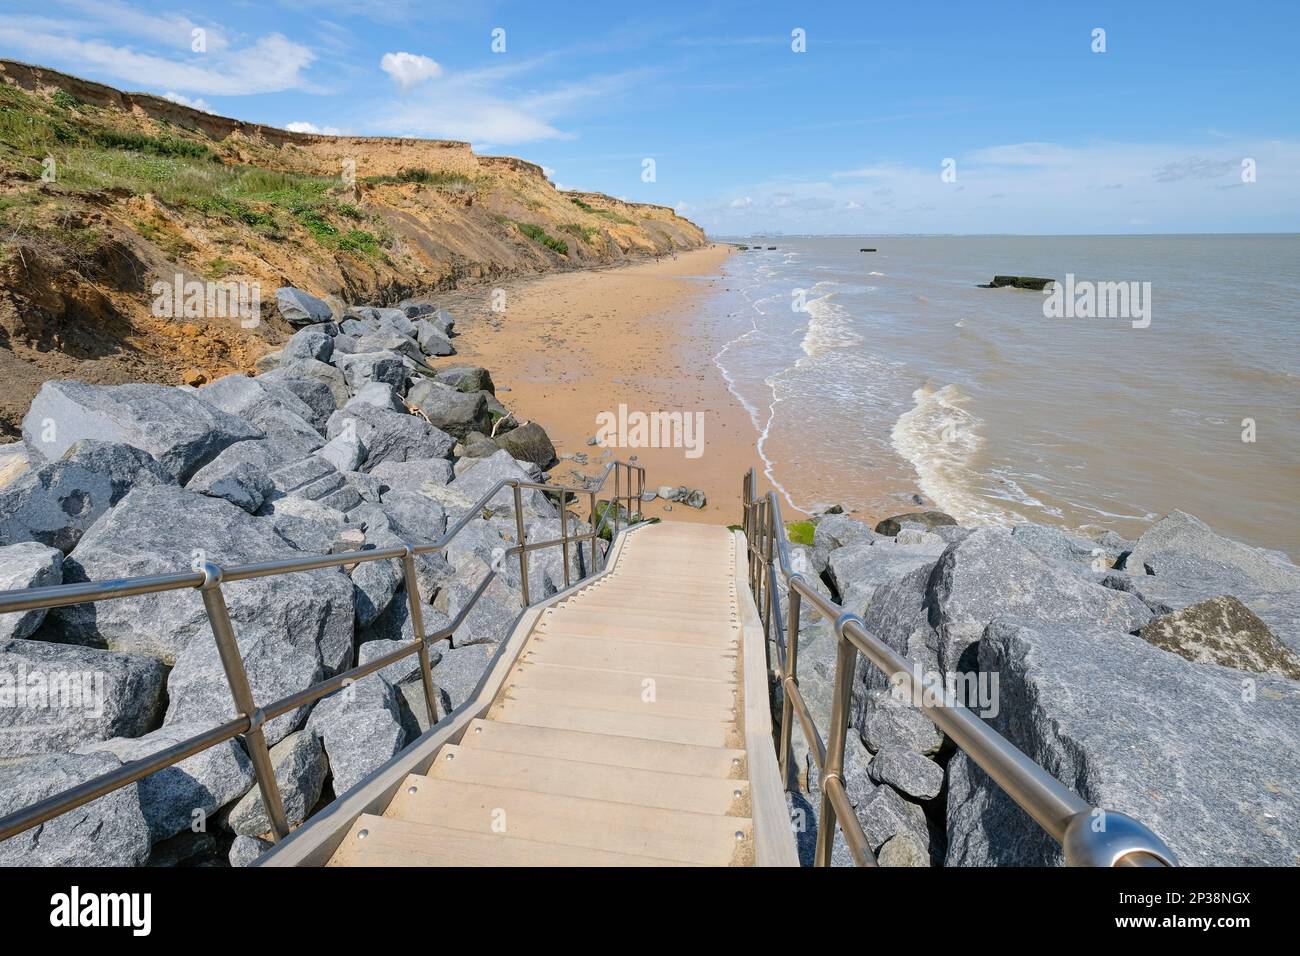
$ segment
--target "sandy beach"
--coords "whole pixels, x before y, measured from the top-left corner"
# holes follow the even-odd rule
[[[647,470],[647,488],[671,485],[703,490],[708,502],[702,510],[656,500],[644,507],[645,514],[676,520],[728,524],[739,521],[741,478],[746,468],[760,465],[755,449],[756,434],[749,416],[728,389],[712,359],[717,347],[706,324],[697,322],[699,303],[719,285],[718,269],[732,248],[719,245],[658,260],[599,270],[558,274],[505,286],[505,310],[492,312],[488,288],[465,293],[449,303],[460,317],[455,356],[439,364],[472,363],[491,369],[501,400],[523,420],[536,420],[546,428],[563,460],[551,470],[554,481],[567,482],[579,475],[597,475],[610,460],[635,457]],[[698,457],[689,457],[686,448],[588,446],[598,430],[601,413],[618,416],[620,403],[630,413],[679,412],[703,417]],[[586,466],[564,456],[587,455]]]

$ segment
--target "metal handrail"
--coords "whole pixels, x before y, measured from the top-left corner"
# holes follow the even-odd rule
[[[528,577],[528,553],[557,544],[563,549],[564,577],[569,585],[569,545],[591,540],[590,576],[597,562],[599,531],[610,511],[608,506],[598,522],[596,494],[614,474],[614,528],[617,533],[619,503],[626,499],[631,513],[633,474],[643,490],[645,469],[629,462],[610,461],[593,487],[553,485],[519,479],[501,479],[434,542],[396,545],[380,549],[291,558],[224,568],[207,560],[186,572],[0,592],[0,614],[56,607],[185,589],[200,590],[238,717],[201,734],[190,737],[0,818],[0,842],[221,743],[241,736],[252,762],[256,782],[276,843],[290,832],[262,727],[269,721],[315,701],[414,653],[418,655],[430,726],[438,723],[428,646],[447,637],[449,641],[499,571],[494,563],[454,619],[436,632],[425,633],[414,556],[444,551],[451,541],[506,488],[513,488],[517,541],[503,556],[518,555],[523,607],[531,605]],[[369,561],[401,559],[414,639],[408,644],[260,708],[254,701],[221,587],[226,583],[274,575],[357,565]],[[559,494],[561,539],[528,543],[523,521],[522,492],[527,489]],[[567,499],[581,493],[589,495],[591,532],[569,535]],[[618,476],[626,468],[628,494],[620,495]]]
[[[818,768],[822,802],[814,865],[829,865],[837,823],[857,865],[877,865],[867,839],[848,798],[844,782],[844,756],[857,654],[861,653],[913,701],[919,701],[924,714],[960,748],[1061,846],[1068,866],[1177,866],[1176,856],[1160,837],[1136,820],[1120,812],[1093,807],[1032,760],[966,707],[937,679],[922,674],[920,667],[868,632],[863,619],[818,593],[792,565],[779,502],[774,491],[755,499],[756,473],[752,467],[744,477],[742,492],[743,526],[750,562],[750,582],[768,643],[777,647],[775,673],[784,691],[778,743],[782,776],[788,789],[793,755],[791,743],[792,720],[797,717]],[[804,599],[833,626],[837,647],[829,741],[824,744],[799,689],[797,670],[801,603]],[[778,573],[787,586],[787,615],[783,623],[777,585]]]

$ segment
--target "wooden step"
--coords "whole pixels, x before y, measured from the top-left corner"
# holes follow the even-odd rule
[[[604,691],[591,687],[564,689],[540,687],[519,683],[529,669],[525,666],[522,672],[512,674],[498,700],[547,705],[559,708],[574,707],[593,710],[605,710],[647,717],[673,717],[715,722],[727,722],[736,720],[735,696],[727,685],[714,681],[714,687],[727,693],[719,693],[705,701],[674,698],[659,691],[657,682],[646,687],[653,692],[653,701],[646,700],[640,690],[625,692],[619,687]],[[639,682],[654,679],[638,675],[629,675]]]
[[[544,635],[565,635],[590,638],[616,638],[622,641],[694,646],[734,651],[738,647],[740,635],[739,626],[720,631],[717,627],[695,628],[660,626],[635,627],[621,626],[616,629],[603,621],[581,616],[570,615],[554,617],[538,627],[537,633]]]
[[[367,814],[361,814],[329,862],[329,866],[480,867],[538,866],[559,867],[636,866],[658,866],[673,865],[672,861],[575,846],[534,841],[504,835],[458,830]]]
[[[407,821],[487,834],[500,833],[511,837],[700,865],[721,866],[744,861],[752,845],[752,823],[749,819],[650,807],[435,778],[411,775],[404,781],[384,816]]]
[[[621,767],[450,745],[440,749],[429,769],[427,777],[611,802],[718,815],[747,816],[748,781],[727,780]]]
[[[461,746],[582,761],[630,768],[647,769],[704,777],[731,778],[744,777],[746,773],[745,751],[738,749],[715,748],[644,739],[477,719],[470,723],[460,742]]]
[[[735,651],[718,648],[618,640],[604,637],[585,637],[553,635],[549,634],[534,634],[523,652],[523,659],[553,664],[675,676],[697,676],[722,680],[734,679],[737,669],[737,656]]]
[[[643,606],[632,606],[616,597],[605,598],[599,595],[585,595],[579,599],[572,599],[558,606],[556,610],[579,610],[583,612],[598,612],[612,615],[614,621],[638,616],[667,623],[679,622],[704,622],[712,624],[725,625],[738,619],[737,611],[724,604],[701,608],[677,607],[668,602],[659,602],[655,607],[653,599],[644,599],[636,603]]]
[[[532,700],[508,699],[495,704],[489,714],[489,720],[576,731],[717,748],[729,748],[741,745],[741,735],[732,722],[622,712],[615,710],[568,707],[558,708],[550,703],[542,703]]]
[[[653,680],[654,697],[660,702],[674,700],[706,704],[731,703],[736,695],[736,683],[692,676],[646,674],[642,675],[605,669],[571,667],[534,662],[518,665],[507,680],[510,685],[566,692],[611,694],[640,698],[647,696],[646,680]]]
[[[600,629],[602,635],[621,639],[625,634],[634,637],[645,637],[654,632],[669,632],[699,638],[710,638],[729,641],[737,638],[740,631],[740,621],[719,622],[715,620],[662,619],[641,615],[635,616],[613,613],[608,609],[576,605],[556,609],[542,616],[538,626],[541,630],[568,629],[570,625],[582,624]]]

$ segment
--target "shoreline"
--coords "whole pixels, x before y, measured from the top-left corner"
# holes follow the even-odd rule
[[[656,260],[545,275],[501,285],[505,308],[492,312],[490,288],[468,290],[439,299],[463,317],[458,326],[457,353],[437,365],[475,364],[491,369],[501,398],[523,420],[535,420],[546,429],[562,459],[551,471],[560,482],[598,474],[610,460],[632,458],[646,469],[647,491],[666,484],[704,491],[707,501],[702,509],[656,500],[642,506],[647,517],[715,524],[738,523],[742,474],[751,466],[764,473],[752,418],[731,390],[715,362],[716,332],[711,321],[695,321],[700,303],[722,283],[720,267],[735,250],[729,245],[715,245]],[[681,412],[703,423],[698,457],[687,457],[691,449],[589,445],[602,421],[620,421],[620,405],[632,413]],[[566,456],[586,455],[586,465]]]

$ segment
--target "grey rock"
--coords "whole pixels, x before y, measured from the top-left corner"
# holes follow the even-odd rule
[[[1171,846],[1183,866],[1292,865],[1300,854],[1300,818],[1294,813],[1296,780],[1300,778],[1300,752],[1293,746],[1300,723],[1300,683],[1267,675],[1251,675],[1210,664],[1194,664],[1127,634],[1087,625],[996,620],[979,644],[979,668],[1000,674],[1000,709],[992,725],[1029,757],[1094,806],[1127,813],[1149,826]],[[1058,846],[960,753],[949,765],[948,865],[1056,865],[1062,862]]]
[[[364,548],[364,536],[356,534],[362,529],[349,521],[349,517],[323,501],[316,501],[296,494],[275,499],[262,509],[261,515],[268,519],[273,531],[293,549],[311,554],[335,554]]]
[[[269,841],[257,838],[237,835],[230,848],[228,859],[231,867],[248,867],[259,857],[275,845]]]
[[[385,484],[376,476],[357,471],[344,472],[344,479],[357,493],[363,502],[379,503]]]
[[[910,528],[903,528],[894,539],[895,543],[901,545],[924,546],[941,552],[947,543],[943,538],[933,532]]]
[[[827,569],[830,552],[858,541],[872,541],[875,536],[868,525],[844,515],[826,515],[815,525],[813,544],[813,568],[819,575]]]
[[[189,829],[197,822],[206,824],[220,809],[245,794],[254,783],[252,764],[239,740],[228,740],[139,780],[139,800],[154,843]],[[120,737],[81,747],[79,753],[110,753],[124,763],[149,757],[160,751],[211,729],[210,722],[169,724],[137,738]]]
[[[485,564],[467,571],[460,570],[447,587],[446,613],[453,621],[464,608],[470,608],[453,636],[457,647],[479,644],[496,644],[508,636],[522,609],[522,596],[501,576],[494,578],[477,602],[469,607],[469,602],[478,584],[486,575],[488,569]]]
[[[697,509],[703,508],[707,502],[706,496],[702,490],[693,490],[682,500],[688,506]]]
[[[451,463],[444,458],[429,458],[404,461],[384,461],[373,467],[369,473],[381,481],[384,487],[388,489],[419,493],[426,493],[428,485],[445,486],[453,480],[453,471]]]
[[[36,465],[0,491],[0,541],[6,544],[31,541],[57,548],[66,553],[74,547],[86,529],[135,486],[174,484],[174,479],[146,452],[130,445],[85,439],[72,445],[59,460]]]
[[[495,386],[488,370],[477,366],[467,365],[439,368],[434,376],[434,380],[463,392],[472,393],[483,391],[495,394]]]
[[[925,755],[932,755],[937,753],[944,737],[922,710],[914,706],[909,702],[888,694],[872,693],[861,724],[861,732],[866,746],[874,752],[889,748],[901,748]]]
[[[886,841],[881,847],[877,855],[877,862],[880,867],[928,867],[932,865],[928,848],[913,832],[907,831],[898,834]]]
[[[1142,639],[1157,647],[1197,663],[1211,663],[1255,673],[1270,673],[1300,681],[1300,657],[1279,641],[1266,624],[1235,597],[1220,596],[1151,620],[1139,632]]]
[[[447,458],[456,442],[449,434],[413,415],[392,412],[366,405],[360,405],[333,413],[327,427],[327,434],[331,439],[351,424],[369,452],[361,470],[368,472],[381,462],[390,461],[404,462],[410,460],[437,458]]]
[[[396,686],[414,681],[421,681],[421,669],[418,654],[411,654],[387,665],[378,672],[391,684]],[[367,664],[384,655],[400,649],[411,647],[413,641],[381,640],[366,641],[360,645],[358,653],[358,665]],[[441,650],[435,645],[430,651],[430,665],[435,666],[441,659]]]
[[[155,727],[162,716],[166,669],[152,658],[42,641],[0,640],[0,685],[12,699],[10,706],[0,707],[0,759],[69,751],[80,745],[117,736],[135,737]]]
[[[498,645],[487,643],[461,646],[457,640],[457,646],[450,649],[444,641],[434,645],[441,653],[440,663],[433,670],[433,680],[442,700],[443,714],[449,713],[470,698],[498,649]]]
[[[294,828],[307,817],[320,798],[329,768],[324,746],[320,738],[313,731],[298,731],[288,736],[269,750],[273,771],[288,825]],[[258,788],[253,786],[235,805],[228,816],[229,826],[241,837],[256,838],[269,833],[272,827]]]
[[[150,831],[143,812],[137,783],[111,792],[87,804],[0,843],[0,866],[137,866],[144,863],[150,851]],[[120,767],[120,761],[110,753],[91,754],[46,754],[16,765],[0,766],[0,815],[8,815]]]
[[[852,544],[829,552],[828,575],[840,595],[842,604],[848,611],[861,614],[868,605],[877,587],[898,580],[919,568],[931,566],[938,560],[943,548],[929,545],[906,545],[860,540]]]
[[[908,835],[924,846],[929,846],[929,833],[923,810],[919,806],[904,799],[892,787],[882,786],[874,790],[865,802],[854,808],[872,850],[877,851],[888,841],[902,834]]]
[[[43,384],[23,421],[23,438],[34,460],[57,460],[78,441],[89,439],[130,445],[149,453],[169,476],[183,482],[226,447],[239,440],[262,437],[262,431],[240,418],[217,409],[184,390],[158,385],[138,384],[99,386],[73,381],[48,381]]]
[[[1013,538],[1045,561],[1070,566],[1086,565],[1103,572],[1110,563],[1103,558],[1107,557],[1106,549],[1087,539],[1069,534],[1058,528],[1028,523],[1013,526],[1011,533]],[[1097,566],[1098,559],[1102,559]]]
[[[92,527],[65,563],[65,580],[104,580],[191,570],[195,550],[218,565],[229,566],[296,556],[265,519],[252,517],[227,502],[161,486],[132,491],[112,512]],[[258,578],[225,586],[224,594],[256,700],[267,702],[304,687],[325,673],[337,671],[351,656],[354,591],[346,576],[335,568]],[[199,591],[185,589],[53,610],[45,627],[57,622],[65,639],[176,661],[168,682],[170,701],[168,722],[231,719],[233,707]],[[271,720],[267,728],[276,740],[289,732],[296,718],[293,714]]]
[[[301,329],[292,335],[282,350],[281,363],[306,359],[324,362],[330,362],[335,347],[333,337],[317,328],[310,327]]]
[[[329,383],[325,379],[296,374],[290,368],[277,370],[259,376],[259,380],[265,385],[274,389],[282,389],[297,397],[311,412],[307,419],[314,429],[323,434],[328,417],[338,408],[338,401]],[[346,397],[346,387],[339,372],[342,395]],[[333,367],[320,362],[314,364],[338,373]]]
[[[327,461],[341,472],[355,471],[366,458],[367,450],[355,430],[347,430],[336,435],[316,451],[316,455]]]
[[[374,770],[401,750],[407,740],[393,686],[379,674],[371,674],[318,703],[309,718],[308,729],[320,734],[328,757],[335,796],[341,796]]]
[[[525,481],[529,479],[527,474],[507,451],[503,450],[487,458],[479,460],[469,469],[454,479],[448,487],[471,501],[476,501],[489,492],[496,483],[502,479]],[[556,510],[544,493],[536,489],[525,489],[522,493],[522,500],[526,518],[535,517],[555,517]],[[487,506],[494,514],[514,515],[513,489],[506,487],[493,496]]]
[[[62,582],[63,553],[59,550],[33,541],[26,541],[0,547],[0,592],[58,585]],[[8,639],[25,639],[35,632],[46,616],[46,609],[0,614],[0,649]]]
[[[319,400],[309,401],[303,394],[304,387],[296,385],[291,387],[290,380],[303,380],[314,381],[327,387],[331,394],[335,408],[341,407],[352,394],[343,371],[330,364],[314,360],[303,359],[283,364],[273,372],[259,376],[263,381],[272,380],[282,383],[319,412],[318,406]],[[336,339],[336,356],[339,351]]]
[[[492,419],[483,393],[466,393],[431,379],[421,379],[410,388],[407,396],[410,403],[421,411],[431,423],[456,438],[464,438],[468,432],[490,430]]]
[[[937,797],[942,788],[944,777],[943,770],[939,765],[914,751],[897,747],[886,747],[875,754],[868,768],[871,779],[878,784],[888,784],[905,796],[920,800],[928,800]]]
[[[555,448],[545,430],[535,422],[529,422],[504,432],[495,439],[495,443],[501,448],[509,452],[514,459],[533,462],[543,469],[548,469],[557,463]]]
[[[242,418],[258,428],[286,457],[297,458],[311,453],[323,444],[322,435],[308,420],[313,416],[313,410],[288,389],[273,389],[261,380],[236,374],[226,376],[200,388],[197,393],[198,397],[216,408]]]
[[[334,364],[341,369],[350,390],[355,393],[368,383],[375,382],[385,383],[400,391],[405,385],[407,374],[407,367],[401,358],[389,351],[375,351],[347,354],[335,354]]]
[[[249,450],[260,449],[268,443],[262,441],[252,442],[241,442],[222,453],[218,458],[195,474],[186,485],[187,490],[211,497],[223,499],[239,507],[250,514],[256,513],[263,503],[276,489],[266,467],[248,459],[256,456],[256,452],[250,454],[240,446],[249,446]],[[236,454],[224,457],[236,449],[241,449]]]
[[[380,381],[365,384],[357,392],[344,406],[345,410],[359,404],[365,404],[389,411],[400,413],[407,413],[404,402],[392,385],[385,382]]]
[[[300,289],[292,287],[281,287],[276,290],[276,302],[278,310],[283,318],[292,325],[306,325],[330,322],[333,318],[333,311],[326,302]]]
[[[380,506],[388,516],[396,532],[409,543],[426,543],[436,541],[443,533],[446,527],[447,514],[444,508],[434,500],[421,494],[402,490],[390,490],[382,495]]]
[[[877,534],[893,537],[905,528],[913,528],[927,531],[931,531],[940,526],[952,526],[957,524],[954,518],[942,512],[930,510],[930,511],[911,512],[890,517],[879,522],[874,529]]]
[[[1126,632],[1137,631],[1151,616],[1149,609],[1133,595],[1106,588],[1043,561],[1002,529],[982,528],[948,549],[939,561],[931,587],[939,636],[938,661],[941,670],[952,673],[972,669],[963,658],[993,618],[1004,616],[1023,616],[1053,623],[1090,622],[1098,626]]]
[[[1134,594],[1157,615],[1164,615],[1223,595],[1224,591],[1216,581],[1189,581],[1185,583],[1143,573],[1112,571],[1102,578],[1103,585]],[[1300,653],[1300,591],[1261,591],[1235,589],[1233,595],[1262,620],[1276,636],[1294,652]]]
[[[1275,556],[1219,536],[1195,517],[1179,511],[1175,511],[1164,517],[1140,537],[1126,560],[1125,567],[1184,582],[1195,581],[1218,588],[1221,594],[1235,594],[1241,591],[1300,591],[1300,568]]]
[[[420,348],[425,355],[442,357],[454,354],[454,348],[442,326],[424,319],[417,319],[414,324],[416,337]]]

